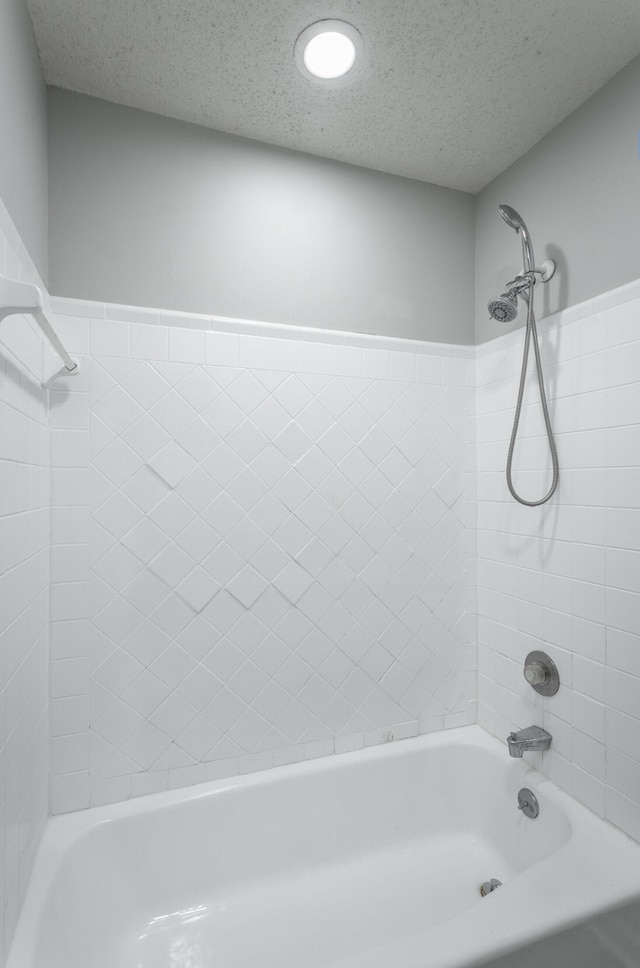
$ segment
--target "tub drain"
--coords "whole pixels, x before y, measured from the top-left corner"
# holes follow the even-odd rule
[[[492,878],[492,879],[483,883],[480,888],[480,893],[482,897],[484,897],[496,890],[502,886],[502,882],[496,878]]]

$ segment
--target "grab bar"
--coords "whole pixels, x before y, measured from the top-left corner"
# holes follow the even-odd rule
[[[43,334],[63,362],[68,372],[77,369],[77,363],[72,360],[44,312],[41,292],[35,285],[19,282],[0,275],[0,322],[8,316],[18,314],[27,314],[32,316]]]

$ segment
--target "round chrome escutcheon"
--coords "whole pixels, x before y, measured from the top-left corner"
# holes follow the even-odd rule
[[[539,803],[534,793],[529,788],[522,788],[518,793],[518,809],[526,816],[531,819],[537,818],[539,814]]]

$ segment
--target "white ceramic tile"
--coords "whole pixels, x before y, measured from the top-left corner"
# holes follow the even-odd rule
[[[194,611],[199,612],[209,603],[221,586],[201,567],[196,566],[176,588],[178,595],[185,600]]]
[[[94,508],[90,548],[95,577],[118,595],[128,586],[141,611],[109,610],[103,587],[95,586],[93,668],[102,668],[115,644],[104,631],[137,649],[133,621],[155,603],[145,583],[118,582],[109,557],[118,546],[141,568],[156,561],[199,562],[216,589],[194,579],[191,602],[174,595],[151,611],[145,625],[157,631],[156,679],[196,712],[186,727],[183,703],[163,720],[169,745],[154,764],[152,740],[138,741],[139,712],[120,713],[122,754],[135,749],[160,785],[199,781],[205,774],[185,761],[207,755],[217,775],[289,761],[383,739],[396,701],[419,729],[451,727],[469,720],[465,680],[457,665],[475,632],[459,634],[468,598],[469,553],[461,538],[474,515],[468,515],[466,446],[473,438],[458,414],[473,403],[463,384],[475,375],[468,356],[443,346],[428,354],[389,341],[384,349],[357,342],[265,340],[259,328],[203,334],[187,319],[172,327],[172,364],[161,363],[162,336],[131,330],[131,348],[156,374],[136,380],[122,328],[108,335],[93,322],[94,340],[106,340],[92,396],[96,413],[146,465],[172,441],[195,462],[182,476],[167,459],[162,466],[176,489],[169,504],[143,498],[134,464],[108,454],[108,435],[93,433],[92,462],[117,490]],[[545,647],[562,667],[563,689],[543,706],[557,742],[546,768],[555,780],[633,835],[637,828],[634,782],[624,780],[638,709],[637,665],[632,644],[639,624],[634,563],[640,543],[635,423],[630,418],[637,367],[626,321],[611,328],[606,346],[595,320],[574,341],[572,329],[589,317],[582,306],[574,324],[568,314],[561,354],[546,346],[545,360],[554,396],[581,395],[575,407],[556,408],[563,467],[559,504],[540,510],[515,508],[504,487],[503,467],[517,377],[519,340],[511,335],[478,352],[478,519],[493,540],[479,543],[478,572],[481,649],[506,660],[492,667],[498,686],[484,690],[480,721],[499,731],[528,724],[537,707],[526,700],[518,667],[528,648]],[[87,497],[81,476],[55,474],[56,535],[78,545],[79,502]],[[520,475],[533,488],[546,481],[546,458],[535,408],[527,407],[522,423],[528,446],[519,448]],[[61,432],[87,429],[87,400],[78,392],[53,397],[52,425]],[[93,803],[129,795],[140,772],[123,778],[96,778]],[[53,558],[61,582],[56,601],[62,604],[83,563],[71,550]],[[60,436],[52,453],[59,470],[81,470],[79,449]],[[10,446],[22,453],[21,418],[10,418]],[[283,745],[273,755],[256,748],[276,729]],[[116,653],[124,684],[136,667]],[[78,646],[57,635],[60,660]],[[133,679],[122,693],[143,710]],[[21,488],[17,474],[11,506],[20,506]],[[208,690],[194,691],[199,669]],[[313,731],[333,730],[333,738],[316,739]],[[604,777],[610,758],[616,787]],[[152,403],[163,380],[171,389]],[[408,688],[403,668],[419,677]],[[167,572],[174,586],[189,577]],[[430,698],[450,705],[435,712]]]
[[[198,330],[184,329],[176,327],[169,327],[169,360],[175,362],[204,363],[204,333]]]
[[[2,324],[0,363],[0,412],[0,580],[2,601],[0,627],[0,866],[2,873],[0,892],[0,962],[10,946],[30,873],[31,867],[48,815],[49,730],[48,726],[49,586],[49,418],[46,389],[40,384],[50,373],[43,365],[42,340],[18,317],[10,317]],[[34,281],[45,291],[3,206],[0,201],[0,271],[12,278]],[[73,421],[65,419],[57,405],[51,422],[56,436],[51,455],[56,469],[80,467],[85,453],[84,442],[66,437],[66,428],[75,429]],[[87,402],[85,393],[68,393],[62,382],[54,383],[58,390],[56,405],[65,395],[86,429]],[[71,321],[66,329],[74,352],[87,350],[85,324]],[[58,574],[74,579],[78,562],[73,553],[56,559]]]
[[[211,365],[224,366],[238,366],[239,362],[239,338],[236,334],[211,332],[205,334],[205,349],[206,363]]]
[[[482,661],[488,669],[486,655],[511,654],[517,669],[529,648],[542,648],[562,657],[562,687],[557,696],[543,701],[545,722],[554,736],[555,755],[541,758],[541,768],[589,807],[637,838],[640,788],[628,759],[634,759],[640,739],[640,664],[637,647],[640,624],[640,589],[636,559],[640,545],[638,422],[639,383],[636,370],[639,347],[633,327],[638,309],[638,300],[612,311],[616,323],[605,327],[594,302],[579,307],[579,315],[562,326],[565,351],[559,354],[547,343],[546,373],[555,394],[576,392],[566,419],[555,413],[561,463],[560,497],[543,509],[516,508],[504,489],[504,465],[514,399],[521,335],[505,337],[479,349],[477,407],[478,521],[482,528],[478,543],[478,590],[479,636]],[[480,721],[501,736],[505,729],[529,725],[532,707],[521,702],[524,686],[519,676],[497,690],[481,675]],[[531,472],[547,465],[542,438],[527,412],[523,421],[519,461]]]
[[[160,325],[150,325],[142,323],[132,323],[131,328],[131,357],[146,360],[168,360],[168,328]]]
[[[130,323],[111,320],[101,320],[91,319],[90,324],[90,348],[92,354],[97,355],[120,357],[128,357],[130,345]]]
[[[56,707],[57,767],[84,778],[81,741],[86,714],[82,691],[92,682],[96,698],[91,714],[90,803],[98,803],[208,776],[188,764],[221,761],[216,775],[334,751],[334,735],[347,735],[349,749],[382,739],[381,723],[416,722],[418,712],[428,721],[431,689],[412,685],[413,678],[432,658],[428,623],[453,628],[469,605],[462,557],[451,568],[445,543],[433,534],[451,516],[446,541],[458,532],[463,503],[462,488],[434,515],[428,505],[398,534],[417,497],[423,500],[437,480],[428,457],[445,428],[440,382],[443,355],[420,357],[420,379],[439,383],[437,390],[417,381],[415,347],[347,344],[266,339],[262,336],[205,332],[165,315],[141,317],[110,309],[109,320],[91,324],[94,353],[87,396],[57,398],[56,432],[79,435],[56,439],[54,491],[64,549],[54,553],[57,624],[55,678]],[[87,561],[73,518],[89,500],[83,478],[69,475],[83,466],[88,398],[91,402],[90,463],[95,472],[88,549],[92,578],[92,633],[74,667],[81,637],[62,633],[84,619],[67,612]],[[429,606],[416,597],[410,614],[400,584],[376,609],[372,583],[382,591],[410,555],[425,558],[425,577],[440,564],[439,592]],[[439,663],[439,709],[446,702],[452,725],[461,721],[456,704],[467,688],[455,667],[467,643],[466,637]],[[460,436],[439,444],[438,477],[458,462],[468,443]],[[54,797],[60,809],[88,803],[84,780],[74,780],[78,794],[65,802],[57,776]],[[414,635],[410,671],[397,660]],[[142,770],[162,778],[149,787],[139,779]],[[373,512],[384,504],[384,519]]]

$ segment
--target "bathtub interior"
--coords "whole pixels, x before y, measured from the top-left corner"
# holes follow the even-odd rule
[[[544,821],[533,823],[516,810],[516,791],[526,782],[534,786],[537,776],[520,761],[510,761],[502,746],[478,742],[479,727],[469,727],[443,737],[404,743],[392,750],[377,750],[211,785],[169,804],[165,795],[147,798],[146,808],[91,812],[100,819],[72,838],[60,858],[44,902],[36,948],[47,960],[34,959],[33,968],[108,968],[174,968],[184,966],[300,965],[319,968],[444,922],[481,903],[479,884],[495,876],[508,886],[519,874],[566,844],[572,834],[570,822],[553,800],[545,804]],[[74,818],[61,818],[52,824],[62,830]]]

